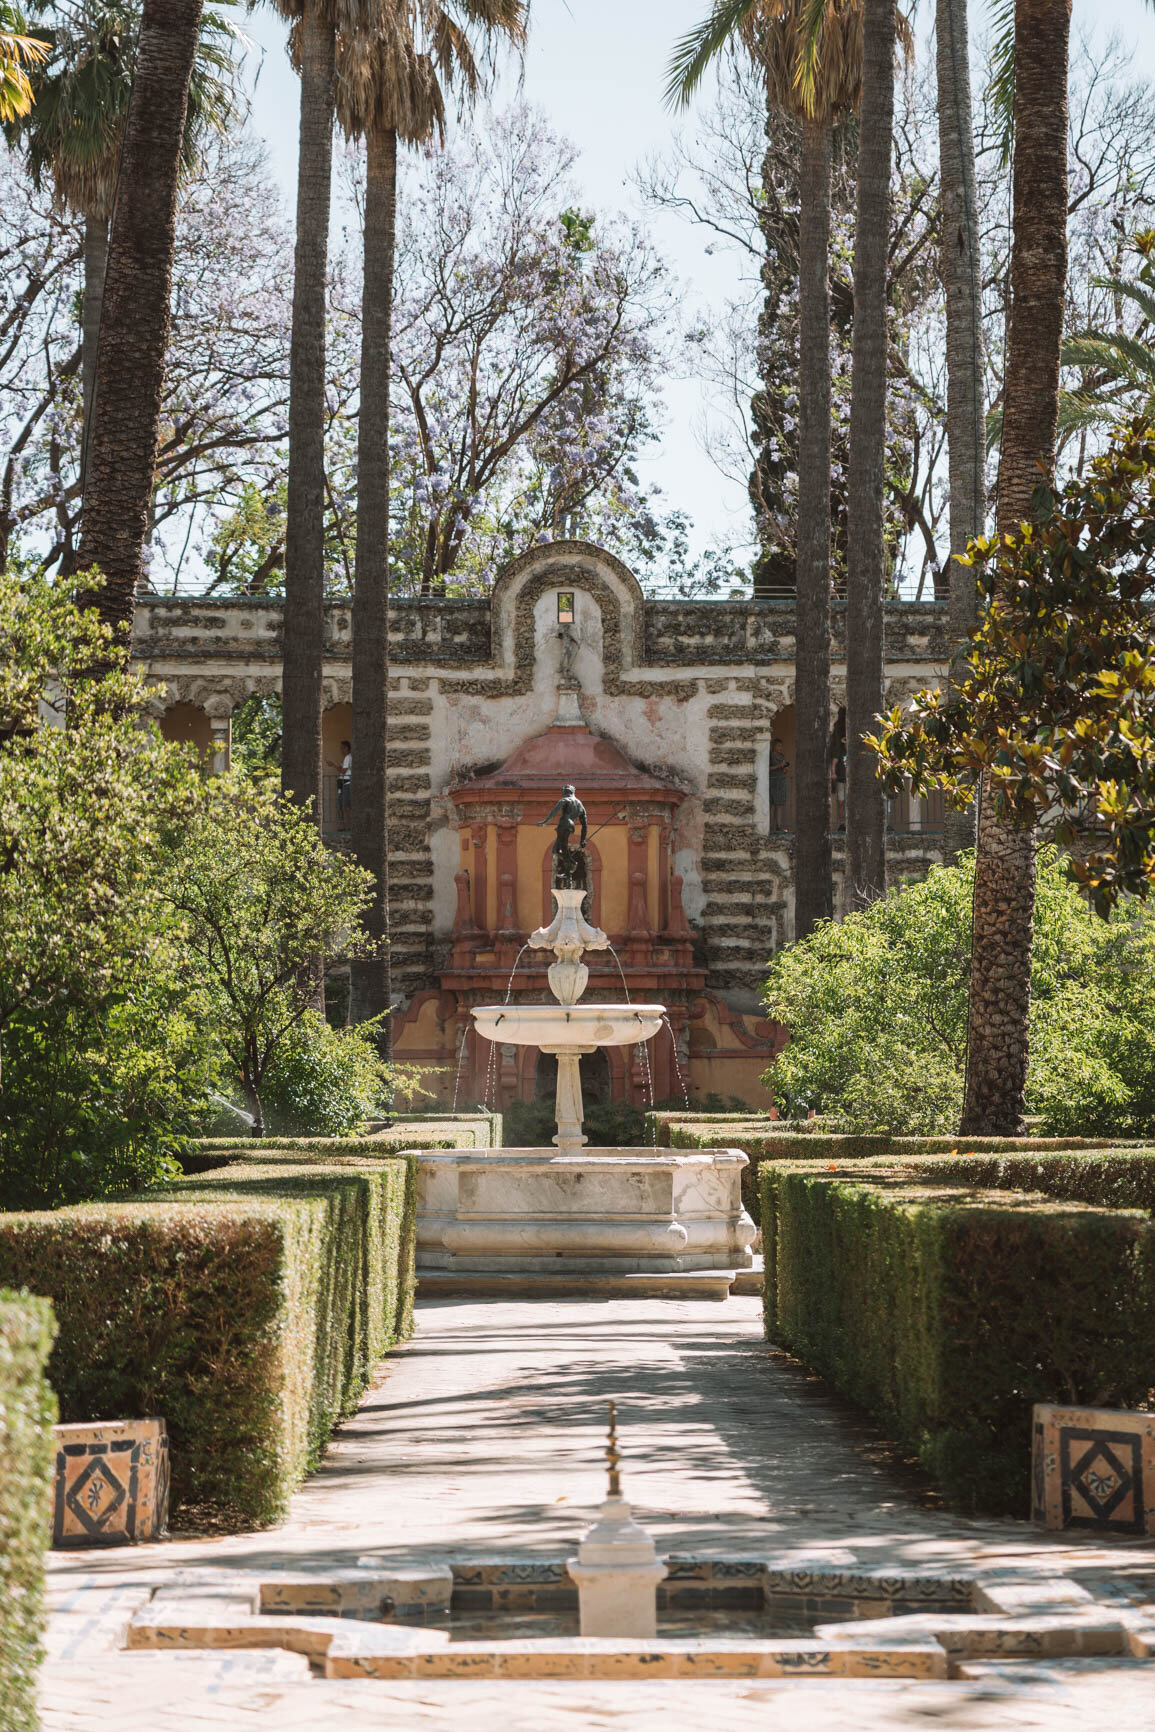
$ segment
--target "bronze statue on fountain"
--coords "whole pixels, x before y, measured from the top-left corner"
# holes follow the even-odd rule
[[[553,886],[559,889],[580,888],[589,892],[588,863],[585,851],[588,824],[586,811],[572,784],[565,784],[561,797],[547,816],[538,822],[540,828],[557,818],[556,837],[553,852]],[[575,849],[570,846],[571,839],[580,828],[580,841]]]

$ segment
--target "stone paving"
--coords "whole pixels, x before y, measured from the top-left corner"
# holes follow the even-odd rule
[[[930,1720],[957,1727],[1155,1727],[1155,1673],[1127,1660],[972,1663],[951,1683],[717,1680],[656,1682],[337,1682],[311,1678],[303,1656],[281,1653],[142,1653],[120,1648],[128,1621],[160,1585],[199,1575],[349,1567],[362,1559],[564,1556],[578,1540],[603,1492],[605,1402],[618,1399],[626,1492],[664,1551],[773,1556],[803,1563],[907,1570],[978,1566],[1057,1575],[1155,1568],[1155,1551],[1139,1542],[1111,1547],[1036,1534],[1023,1523],[966,1521],[929,1508],[915,1476],[899,1474],[870,1431],[809,1376],[762,1341],[758,1301],[739,1297],[723,1304],[651,1301],[422,1303],[415,1340],[390,1359],[277,1532],[51,1556],[53,1619],[43,1690],[45,1732],[226,1726],[329,1727],[357,1713],[411,1727],[439,1727],[466,1715],[471,1725],[551,1728],[615,1724],[808,1728],[919,1725]]]

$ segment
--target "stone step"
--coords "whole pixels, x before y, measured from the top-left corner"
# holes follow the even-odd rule
[[[447,1297],[546,1300],[562,1297],[617,1298],[651,1298],[697,1300],[726,1300],[734,1289],[736,1270],[704,1270],[677,1272],[602,1274],[529,1274],[435,1270],[418,1271],[418,1295],[423,1299]]]

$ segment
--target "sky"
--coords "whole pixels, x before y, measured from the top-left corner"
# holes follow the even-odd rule
[[[693,128],[693,111],[677,120],[663,107],[662,92],[671,45],[707,12],[710,0],[533,0],[524,79],[524,97],[544,110],[553,128],[572,139],[581,153],[576,172],[585,210],[639,213],[642,203],[631,181],[635,168],[649,155],[667,150],[677,126]],[[749,543],[749,513],[742,484],[721,476],[702,448],[698,434],[705,406],[702,390],[692,379],[671,379],[666,383],[663,436],[641,465],[642,480],[660,483],[670,504],[688,510],[696,526],[692,545],[697,552],[715,536],[733,542],[739,551]],[[254,43],[248,62],[252,86],[252,126],[266,142],[289,212],[293,207],[296,169],[298,92],[285,50],[287,26],[269,7],[250,13],[243,27]],[[656,243],[693,304],[718,304],[741,293],[749,262],[710,243],[711,237],[674,216],[650,212],[646,218]],[[1116,32],[1134,48],[1135,68],[1155,78],[1155,5],[1142,0],[1074,0],[1074,27],[1102,39]],[[933,4],[920,0],[915,16],[920,56],[929,53]],[[987,0],[971,0],[972,33],[981,35]]]

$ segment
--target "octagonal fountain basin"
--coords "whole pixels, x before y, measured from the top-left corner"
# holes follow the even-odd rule
[[[571,1005],[553,1004],[494,1005],[474,1007],[472,1011],[478,1032],[489,1041],[524,1046],[536,1046],[546,1052],[591,1050],[600,1047],[626,1045],[651,1039],[659,1030],[666,1007],[653,1004],[595,1004],[579,1003]]]

